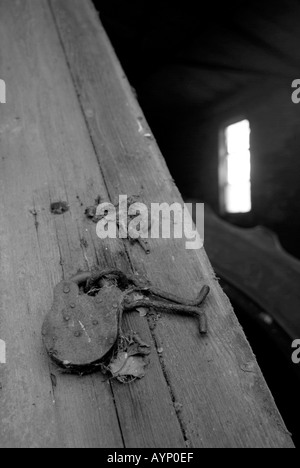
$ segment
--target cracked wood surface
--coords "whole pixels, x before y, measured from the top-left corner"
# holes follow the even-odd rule
[[[97,238],[94,225],[85,218],[84,211],[99,195],[104,199],[115,201],[120,194],[139,195],[145,203],[182,201],[138,106],[90,1],[72,0],[0,0],[0,74],[7,84],[8,100],[0,108],[0,336],[7,344],[7,363],[0,366],[0,447],[7,447],[254,447],[291,447],[292,443],[249,346],[227,299],[220,288],[204,251],[186,251],[182,240],[150,240],[151,254],[146,256],[138,244],[132,246],[119,240],[101,241]],[[108,381],[100,374],[81,378],[62,374],[48,359],[43,348],[40,331],[44,317],[51,305],[55,284],[82,269],[95,265],[120,267],[126,272],[136,271],[163,289],[193,298],[205,282],[213,289],[206,306],[210,329],[208,338],[200,339],[195,321],[189,318],[165,314],[158,322],[156,329],[150,329],[147,320],[136,313],[128,314],[125,320],[127,329],[133,329],[152,346],[151,364],[144,379],[128,386]],[[66,201],[71,209],[63,215],[53,215],[50,211],[51,202]],[[155,348],[163,348],[160,356]]]

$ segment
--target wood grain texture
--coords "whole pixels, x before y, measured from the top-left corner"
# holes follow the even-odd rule
[[[127,248],[132,268],[166,290],[179,293],[184,297],[193,297],[205,281],[211,286],[212,292],[206,306],[210,327],[209,337],[200,340],[194,321],[183,317],[164,315],[152,335],[158,346],[164,348],[160,360],[175,406],[180,409],[178,417],[187,445],[194,447],[291,447],[292,443],[241,328],[236,319],[228,300],[222,292],[204,251],[187,251],[182,240],[160,240],[150,240],[151,255],[145,257],[138,246]],[[139,107],[90,2],[83,2],[79,0],[49,0],[77,92],[86,120],[110,198],[115,200],[120,194],[139,195],[146,202],[183,202],[155,142]],[[129,420],[148,406],[134,408],[129,394],[122,398],[127,389],[118,386],[115,393],[121,397],[116,403],[125,444],[129,447],[136,446],[136,438],[126,430]],[[155,421],[149,427],[149,433],[154,430]],[[129,392],[135,392],[134,387],[129,387]],[[156,398],[152,404],[157,405]]]
[[[8,103],[0,108],[0,276],[0,336],[7,344],[7,364],[0,367],[0,447],[123,447],[124,443],[115,402],[114,390],[101,374],[82,378],[63,375],[49,361],[42,346],[41,333],[42,322],[51,305],[54,285],[63,277],[67,278],[81,269],[87,269],[98,263],[115,265],[126,270],[126,256],[122,242],[100,242],[96,236],[95,225],[85,220],[84,211],[100,195],[103,199],[107,198],[107,192],[70,76],[48,4],[43,0],[4,1],[0,1],[1,70],[8,85]],[[184,440],[158,359],[154,354],[150,374],[138,385],[123,390],[119,396],[132,410],[134,416],[126,421],[126,430],[136,435],[136,443],[140,445],[184,446]],[[64,216],[54,216],[50,211],[50,204],[60,200],[67,201],[71,208]],[[145,318],[136,328],[146,340],[152,340]],[[156,405],[149,404],[156,395]],[[145,411],[136,411],[145,404]]]

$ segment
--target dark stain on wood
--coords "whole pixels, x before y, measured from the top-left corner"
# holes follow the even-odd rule
[[[69,211],[69,207],[68,203],[59,201],[61,202],[56,202],[52,203],[50,209],[52,214],[57,215],[61,215]]]

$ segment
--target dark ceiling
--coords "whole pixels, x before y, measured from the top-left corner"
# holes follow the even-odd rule
[[[300,60],[296,43],[300,44],[300,3],[295,0],[264,0],[240,1],[232,0],[220,2],[210,1],[186,1],[179,4],[172,2],[142,2],[134,0],[129,2],[110,0],[95,0],[100,16],[132,85],[136,88],[140,98],[147,108],[155,105],[159,100],[160,106],[197,105],[206,106],[226,96],[232,96],[240,87],[264,80],[271,80],[277,82],[294,79],[300,69]]]

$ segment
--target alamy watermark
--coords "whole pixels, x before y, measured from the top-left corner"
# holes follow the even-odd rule
[[[292,344],[292,348],[296,350],[292,353],[292,362],[295,364],[299,364],[300,362],[300,339],[295,339]]]
[[[6,84],[4,80],[0,79],[0,104],[6,104]],[[6,364],[6,343],[2,340],[0,338],[0,364]]]
[[[294,90],[291,96],[292,102],[295,104],[299,104],[300,102],[300,79],[295,79],[292,83],[292,88],[295,88],[295,92]]]
[[[189,203],[185,204],[175,203],[171,204],[165,203],[151,203],[148,207],[146,204],[139,202],[130,203],[130,198],[126,195],[120,195],[118,204],[114,205],[108,202],[99,204],[96,211],[97,223],[97,236],[101,239],[114,239],[118,238],[123,239],[129,238],[135,240],[140,239],[144,240],[149,239],[185,239],[185,245],[186,249],[191,250],[202,249],[204,241],[204,204],[199,203],[195,204]]]
[[[6,364],[6,343],[2,340],[0,338],[0,364]]]
[[[0,104],[6,104],[6,84],[4,80],[0,79]]]

